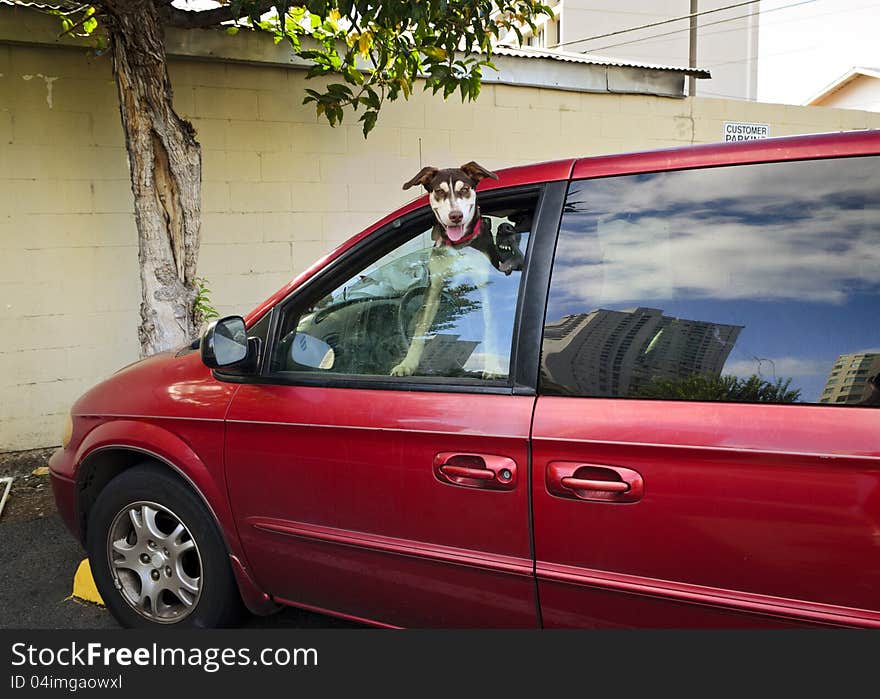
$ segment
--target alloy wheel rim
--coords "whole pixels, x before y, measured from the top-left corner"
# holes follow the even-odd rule
[[[122,507],[112,522],[107,539],[107,555],[114,586],[129,605],[141,616],[153,622],[164,623],[176,623],[187,617],[196,607],[203,586],[202,561],[195,539],[181,519],[171,509],[153,502],[139,501]]]

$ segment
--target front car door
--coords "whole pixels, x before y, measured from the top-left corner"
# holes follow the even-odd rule
[[[880,625],[880,324],[880,157],[870,156],[635,174],[571,182],[553,265],[543,342],[542,377],[533,430],[535,547],[540,602],[545,626],[695,626]]]
[[[506,276],[469,251],[447,251],[456,257],[444,282],[439,310],[427,335],[420,365],[413,376],[390,375],[407,351],[428,288],[432,251],[430,211],[425,207],[386,226],[274,309],[269,353],[261,377],[241,385],[227,416],[227,477],[232,506],[249,563],[260,586],[281,601],[388,625],[536,627],[537,619],[529,522],[528,438],[534,402],[534,386],[518,387],[516,345],[527,272],[517,270]],[[534,238],[555,236],[564,184],[556,183],[551,204],[540,185],[479,195],[483,215],[495,234],[515,227],[528,269]]]

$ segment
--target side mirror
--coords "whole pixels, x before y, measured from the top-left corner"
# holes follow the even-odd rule
[[[291,347],[291,357],[296,364],[311,368],[327,370],[332,368],[335,362],[335,353],[330,345],[321,340],[302,332],[296,332]]]
[[[204,364],[212,369],[216,369],[236,364],[248,358],[248,341],[246,327],[243,319],[238,316],[230,316],[212,322],[205,330],[200,344],[201,358]]]

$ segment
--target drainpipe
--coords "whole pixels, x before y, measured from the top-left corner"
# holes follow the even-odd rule
[[[697,24],[698,0],[690,0],[689,38],[689,66],[692,70],[697,68]],[[696,92],[696,79],[693,74],[688,77],[688,96],[694,96]]]

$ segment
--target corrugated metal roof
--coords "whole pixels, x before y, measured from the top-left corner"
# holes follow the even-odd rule
[[[701,78],[711,78],[711,73],[706,70],[630,61],[590,54],[544,50],[527,47],[515,48],[497,46],[492,50],[497,54],[517,57],[547,59],[564,62],[606,66],[638,68],[682,73]]]

